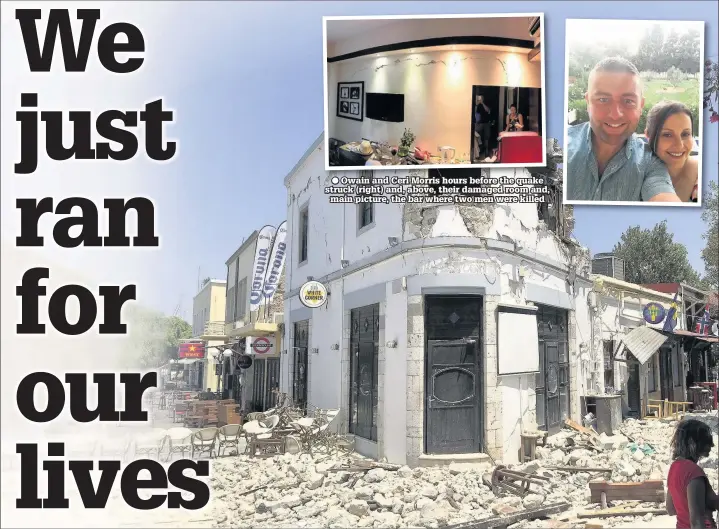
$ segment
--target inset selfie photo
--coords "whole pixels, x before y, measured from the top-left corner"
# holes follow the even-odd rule
[[[325,17],[325,133],[327,170],[367,170],[414,165],[429,169],[463,166],[488,167],[540,167],[546,163],[546,142],[544,110],[543,14],[439,15],[352,17]]]
[[[654,205],[701,206],[704,37],[704,23],[691,21],[664,21],[571,19],[566,22],[565,154],[564,167],[565,174],[564,201],[569,204]]]

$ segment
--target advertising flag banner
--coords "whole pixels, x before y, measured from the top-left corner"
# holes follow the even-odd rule
[[[678,307],[677,302],[678,292],[675,293],[669,310],[668,311],[663,329],[663,331],[673,333],[678,321]]]
[[[250,297],[250,312],[257,312],[263,300],[263,288],[265,279],[270,262],[270,253],[276,230],[273,226],[266,225],[259,232],[256,245],[255,257],[252,270],[252,279]]]
[[[263,289],[263,299],[261,303],[269,305],[277,289],[283,270],[286,258],[286,245],[287,225],[286,220],[279,225],[275,236]]]

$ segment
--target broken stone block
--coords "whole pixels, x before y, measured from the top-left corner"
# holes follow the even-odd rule
[[[426,485],[428,486],[423,487],[420,493],[423,496],[432,499],[436,499],[439,494],[438,489],[432,485]]]
[[[544,501],[543,497],[537,494],[529,494],[523,498],[522,503],[525,509],[529,510],[534,509],[541,507]]]
[[[385,479],[387,473],[384,469],[380,468],[375,468],[368,471],[364,477],[364,481],[368,483],[378,483]]]
[[[347,507],[347,512],[353,515],[360,517],[367,516],[369,513],[369,506],[365,500],[355,500],[351,501]]]

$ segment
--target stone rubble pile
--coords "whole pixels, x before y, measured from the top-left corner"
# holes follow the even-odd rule
[[[266,459],[254,459],[243,455],[214,460],[212,467],[213,496],[209,516],[217,527],[377,527],[388,528],[421,527],[434,528],[493,517],[563,502],[571,504],[570,510],[546,520],[522,521],[510,527],[572,527],[577,525],[576,512],[601,508],[590,504],[588,481],[595,479],[617,482],[637,482],[651,479],[665,480],[671,460],[669,445],[675,422],[627,420],[623,426],[624,435],[600,436],[601,449],[587,448],[585,435],[572,430],[564,430],[548,439],[546,447],[537,447],[538,460],[508,468],[551,478],[545,485],[531,484],[531,493],[523,498],[513,496],[497,497],[483,481],[483,475],[492,472],[491,464],[452,464],[447,466],[411,469],[405,466],[395,471],[375,468],[358,477],[355,472],[329,471],[340,462],[325,455],[281,455]],[[715,448],[711,456],[701,462],[711,482],[717,487],[717,448],[719,440],[715,438]],[[553,466],[612,468],[610,473],[548,470]],[[600,519],[605,527],[633,522],[632,516]],[[663,506],[633,502],[616,502],[615,506],[625,504],[634,508],[655,508]],[[707,415],[706,420],[712,423],[716,437],[716,420]],[[651,520],[653,515],[648,514],[635,520]]]

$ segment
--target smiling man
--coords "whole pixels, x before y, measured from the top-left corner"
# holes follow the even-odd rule
[[[602,201],[653,202],[681,202],[674,190],[668,171],[660,159],[653,155],[645,143],[635,134],[645,102],[638,70],[631,62],[621,58],[608,58],[597,63],[590,73],[585,96],[590,122],[569,127],[567,153],[567,199],[572,200]]]

